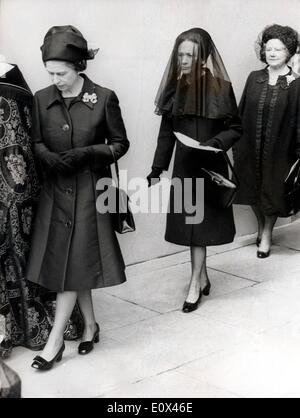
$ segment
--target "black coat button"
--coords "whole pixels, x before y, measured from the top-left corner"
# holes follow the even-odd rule
[[[67,195],[71,195],[73,193],[73,189],[71,188],[67,188],[65,192],[66,192]]]
[[[70,128],[68,124],[64,124],[62,127],[63,132],[64,131],[68,131]]]
[[[65,223],[65,225],[67,228],[71,228],[72,224],[73,223],[69,220],[68,219]]]

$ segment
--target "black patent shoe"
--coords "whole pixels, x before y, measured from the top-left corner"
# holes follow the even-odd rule
[[[262,251],[257,251],[257,258],[265,258],[269,257],[270,253],[270,250],[266,252]]]
[[[63,353],[65,349],[65,345],[64,342],[58,352],[52,360],[48,361],[44,359],[44,358],[40,356],[36,356],[33,360],[33,362],[31,365],[33,368],[44,371],[49,370],[52,368],[55,362],[60,362],[62,358]]]
[[[78,352],[80,355],[84,355],[89,353],[93,350],[94,346],[94,343],[99,343],[99,340],[100,328],[97,322],[96,324],[96,330],[91,341],[86,341],[79,344],[78,348]]]
[[[196,302],[195,303],[191,303],[186,301],[184,302],[182,310],[184,313],[188,313],[196,310],[197,309],[199,304],[201,300],[202,295],[202,291],[200,289],[200,293],[198,298]]]
[[[209,280],[208,280],[206,285],[205,286],[202,291],[202,294],[205,296],[209,296],[211,287],[211,284]]]

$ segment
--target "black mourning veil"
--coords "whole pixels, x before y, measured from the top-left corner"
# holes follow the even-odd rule
[[[194,28],[180,34],[177,38],[170,58],[158,90],[155,101],[156,108],[155,113],[161,115],[165,114],[171,116],[191,115],[213,119],[230,117],[237,114],[237,106],[230,80],[221,57],[210,36],[205,30],[198,28]],[[195,45],[194,47],[192,68],[190,74],[182,74],[178,59],[178,46],[185,41],[192,41]]]

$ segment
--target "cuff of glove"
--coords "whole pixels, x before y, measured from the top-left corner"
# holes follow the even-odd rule
[[[90,146],[93,157],[93,161],[97,164],[106,164],[106,165],[114,163],[114,158],[111,150],[108,144],[97,144],[99,145],[94,145]]]
[[[87,147],[82,147],[74,148],[73,150],[75,153],[76,156],[76,151],[78,151],[78,155],[83,156],[90,155],[93,153],[93,149],[92,146],[85,146]]]
[[[78,151],[77,156],[77,160],[79,165],[84,165],[88,163],[93,162],[94,155],[94,151],[91,145],[86,147],[82,147],[74,148],[75,153],[74,151],[75,158],[76,160],[76,151]]]

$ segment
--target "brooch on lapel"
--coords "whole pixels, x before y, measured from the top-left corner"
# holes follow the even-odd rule
[[[96,93],[88,94],[87,92],[83,94],[82,101],[86,103],[89,102],[91,102],[93,104],[97,103],[98,99]]]
[[[291,75],[287,75],[286,78],[287,85],[289,86],[291,82],[295,80],[296,78],[292,73]]]
[[[296,78],[293,73],[289,75],[284,76],[280,76],[280,84],[283,89],[289,89],[290,85]]]

